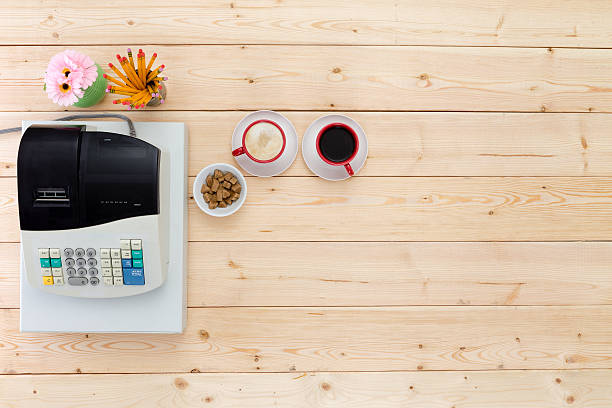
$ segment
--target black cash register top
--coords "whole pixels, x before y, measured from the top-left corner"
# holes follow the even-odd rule
[[[52,230],[71,229],[96,225],[127,218],[159,213],[159,171],[160,149],[138,138],[107,132],[87,132],[78,127],[30,127],[25,131],[20,144],[17,163],[18,196],[21,230]]]

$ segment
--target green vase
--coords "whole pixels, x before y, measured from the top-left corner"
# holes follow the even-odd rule
[[[104,72],[98,64],[96,64],[97,68],[98,76],[94,82],[84,92],[83,96],[75,103],[72,106],[80,107],[83,108],[92,106],[98,103],[102,100],[105,95],[107,86],[107,80],[103,76]]]

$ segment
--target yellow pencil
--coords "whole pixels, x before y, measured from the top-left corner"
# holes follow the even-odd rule
[[[146,90],[142,90],[142,91],[135,95],[134,94],[132,98],[135,102],[136,101],[140,100],[144,96],[148,94]]]
[[[108,65],[118,76],[120,78],[124,81],[126,85],[130,86],[134,86],[133,85],[129,79],[122,73],[111,63],[108,64]]]
[[[154,53],[146,68],[146,72],[149,73],[154,62],[157,57],[157,53]]]
[[[161,72],[162,72],[165,67],[163,64],[155,70],[150,73],[149,74],[147,77],[147,82],[154,78]]]
[[[116,91],[120,91],[131,92],[135,94],[140,92],[142,90],[138,89],[124,86],[120,87],[118,87],[110,85],[106,87],[108,88],[107,89]]]
[[[118,85],[122,86],[126,85],[113,77],[104,73],[103,76],[106,79]]]
[[[135,104],[141,104],[145,100],[147,96],[151,96],[147,93],[144,93],[138,97],[134,97],[133,99]]]
[[[135,86],[135,88],[142,89],[144,85],[140,80],[137,75],[133,68],[128,64],[127,58],[122,59],[122,66],[124,69],[129,78],[131,78],[132,82]]]
[[[128,48],[127,50],[129,61],[129,62],[133,67],[134,65],[134,64],[131,48]]]
[[[139,49],[138,60],[138,74],[140,79],[146,87],[146,79],[144,61],[144,54],[141,49],[140,51]]]

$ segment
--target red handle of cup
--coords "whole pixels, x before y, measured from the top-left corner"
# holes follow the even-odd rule
[[[344,165],[345,168],[349,176],[353,176],[354,174],[354,172],[350,164],[348,163]]]
[[[232,155],[234,156],[238,156],[243,154],[245,153],[245,149],[244,146],[242,146],[232,151]]]

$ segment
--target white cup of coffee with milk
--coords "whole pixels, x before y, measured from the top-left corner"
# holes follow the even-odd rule
[[[285,134],[281,126],[272,120],[266,119],[261,119],[255,121],[245,128],[242,138],[242,145],[232,151],[232,156],[239,156],[244,155],[256,163],[272,163],[281,157],[285,149],[287,142]]]

